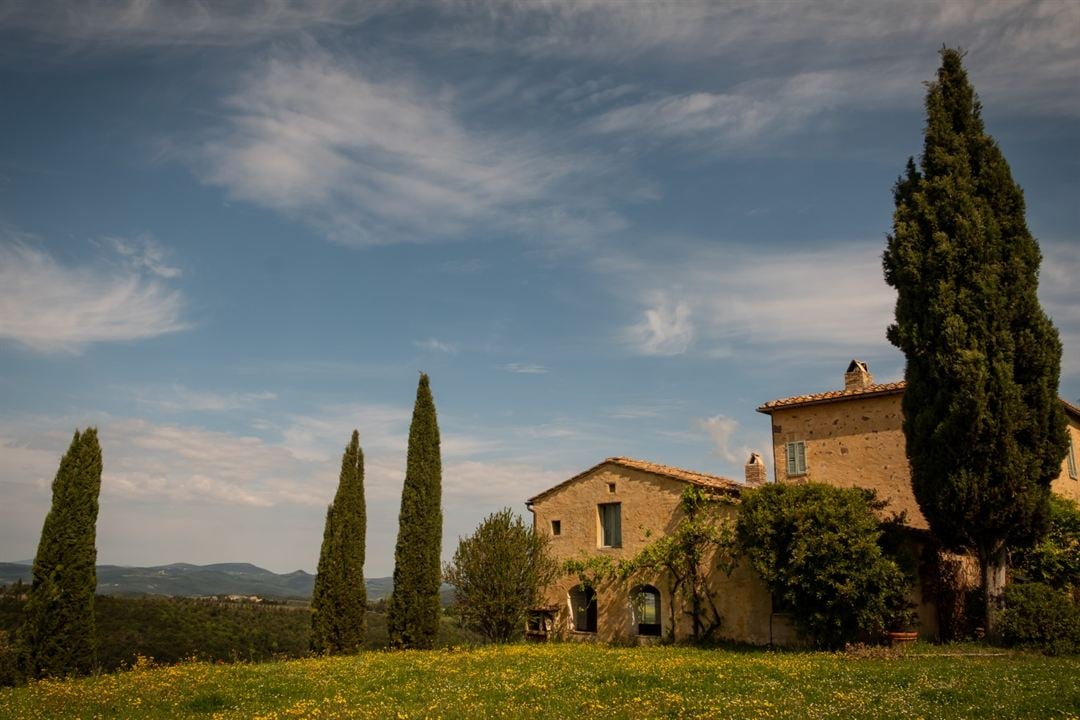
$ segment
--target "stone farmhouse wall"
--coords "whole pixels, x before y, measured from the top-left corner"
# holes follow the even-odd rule
[[[886,513],[906,512],[908,526],[923,529],[928,527],[914,497],[902,428],[901,393],[865,397],[855,397],[813,405],[799,405],[771,410],[774,466],[776,482],[821,482],[842,487],[859,487],[876,490],[879,499],[887,501]],[[1051,483],[1051,491],[1080,503],[1080,479],[1070,476],[1067,456],[1062,462],[1060,475]],[[805,442],[805,474],[788,477],[787,449],[794,440]],[[1080,419],[1071,411],[1066,413],[1076,463],[1080,466]]]
[[[551,550],[557,561],[604,554],[614,558],[631,558],[655,539],[672,530],[680,519],[679,498],[688,483],[606,462],[572,482],[556,488],[535,501],[532,506],[535,528],[551,536]],[[718,637],[755,644],[788,643],[794,640],[794,632],[786,616],[772,617],[770,594],[756,574],[746,565],[740,564],[729,577],[721,572],[715,572],[713,590],[723,621]],[[557,626],[568,638],[609,642],[637,641],[630,601],[631,586],[616,581],[607,583],[596,589],[597,629],[595,633],[578,632],[573,626],[570,595],[579,584],[578,577],[568,575],[552,584],[546,591],[546,603],[558,607]],[[618,502],[621,507],[622,545],[617,547],[601,547],[601,524],[598,505]],[[662,636],[667,636],[671,626],[670,610],[672,601],[662,577],[642,579],[660,592]],[[676,597],[677,620],[676,637],[682,639],[691,636],[691,620],[683,611],[681,601]],[[552,522],[559,522],[559,535],[553,535]],[[736,508],[729,506],[727,510],[733,521]]]

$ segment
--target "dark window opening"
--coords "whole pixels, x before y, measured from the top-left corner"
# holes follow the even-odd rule
[[[613,482],[609,482],[607,485],[609,494],[610,493],[615,493],[616,491],[616,484]]]
[[[552,520],[551,525],[552,535],[557,536],[561,535],[561,520]]]
[[[638,636],[657,637],[661,636],[661,607],[660,592],[654,587],[650,585],[642,585],[631,591],[631,605],[633,616],[632,620]]]
[[[597,607],[596,594],[593,588],[577,586],[570,591],[569,596],[572,626],[574,631],[593,633],[597,632]]]

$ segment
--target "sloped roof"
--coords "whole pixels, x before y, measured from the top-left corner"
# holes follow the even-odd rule
[[[1072,415],[1078,419],[1080,419],[1080,406],[1075,405],[1066,400],[1062,398],[1059,398],[1067,413]]]
[[[773,410],[797,406],[824,404],[856,398],[901,394],[906,386],[906,382],[902,380],[890,383],[873,384],[866,387],[831,391],[813,394],[795,396],[768,401],[757,408],[758,413],[770,414]],[[1080,420],[1080,407],[1073,404],[1063,398],[1059,398],[1066,412]]]
[[[732,493],[739,493],[744,485],[732,479],[625,457],[611,457],[544,491],[526,500],[528,505],[580,479],[605,465],[612,464],[677,480],[707,488]]]
[[[904,381],[889,383],[873,384],[865,387],[830,391],[820,393],[796,396],[778,399],[767,402],[758,407],[756,411],[768,414],[775,409],[800,405],[823,404],[858,397],[898,394],[902,393],[906,385]]]

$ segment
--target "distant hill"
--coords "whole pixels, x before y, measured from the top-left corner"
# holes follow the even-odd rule
[[[184,563],[166,565],[151,567],[128,567],[102,564],[97,567],[98,593],[108,595],[131,595],[138,594],[192,597],[235,594],[279,598],[311,598],[315,576],[301,570],[280,575],[248,563],[221,563],[202,566]],[[31,579],[31,565],[21,563],[0,563],[0,585],[10,584],[19,579],[28,584]],[[392,577],[366,579],[365,583],[369,601],[376,601],[389,595],[392,589]],[[442,596],[444,604],[450,603],[451,590],[444,585]]]

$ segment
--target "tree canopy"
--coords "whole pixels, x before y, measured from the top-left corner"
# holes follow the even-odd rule
[[[20,662],[23,673],[31,677],[47,677],[86,674],[94,670],[97,663],[94,606],[96,587],[96,523],[98,514],[102,467],[102,456],[95,427],[76,432],[68,450],[63,457],[52,485],[52,505],[44,523],[33,566],[33,580],[25,610],[25,622],[19,634]]]
[[[1007,547],[1030,543],[1045,527],[1050,480],[1057,476],[1066,448],[1065,419],[1057,398],[1061,351],[1059,335],[1040,305],[1037,295],[1040,249],[1026,226],[1024,198],[998,145],[984,129],[981,106],[964,69],[961,51],[943,48],[937,78],[928,85],[924,146],[918,168],[912,159],[894,188],[895,212],[883,262],[886,281],[897,290],[896,321],[888,330],[888,339],[905,353],[904,429],[915,497],[934,534],[951,549],[972,548],[978,553],[987,597],[997,598],[1004,583]],[[992,631],[994,602],[988,603],[987,627]]]
[[[819,483],[771,484],[744,493],[736,528],[739,546],[781,607],[791,612],[798,630],[817,647],[835,648],[864,636],[880,636],[893,623],[908,619],[906,595],[909,582],[896,562],[884,554],[879,543],[883,531],[873,511],[872,492],[854,488],[845,489]]]
[[[455,603],[463,625],[494,642],[508,642],[522,635],[527,611],[541,603],[543,589],[554,580],[559,568],[549,554],[549,539],[507,508],[487,517],[471,536],[461,539],[452,561],[444,568],[444,580],[454,587]]]
[[[363,571],[365,556],[366,511],[363,482],[364,478],[363,453],[359,445],[359,433],[354,429],[350,442],[344,451],[338,487],[333,503],[328,508],[323,540],[312,598],[312,622],[311,645],[313,652],[336,653],[355,652],[363,645],[366,628],[365,616],[367,600]]]
[[[421,374],[409,434],[406,474],[402,494],[393,578],[393,590],[388,605],[388,623],[391,642],[398,647],[431,648],[437,636],[441,612],[440,606],[442,517],[441,502],[441,463],[440,440],[435,407],[427,374]]]

